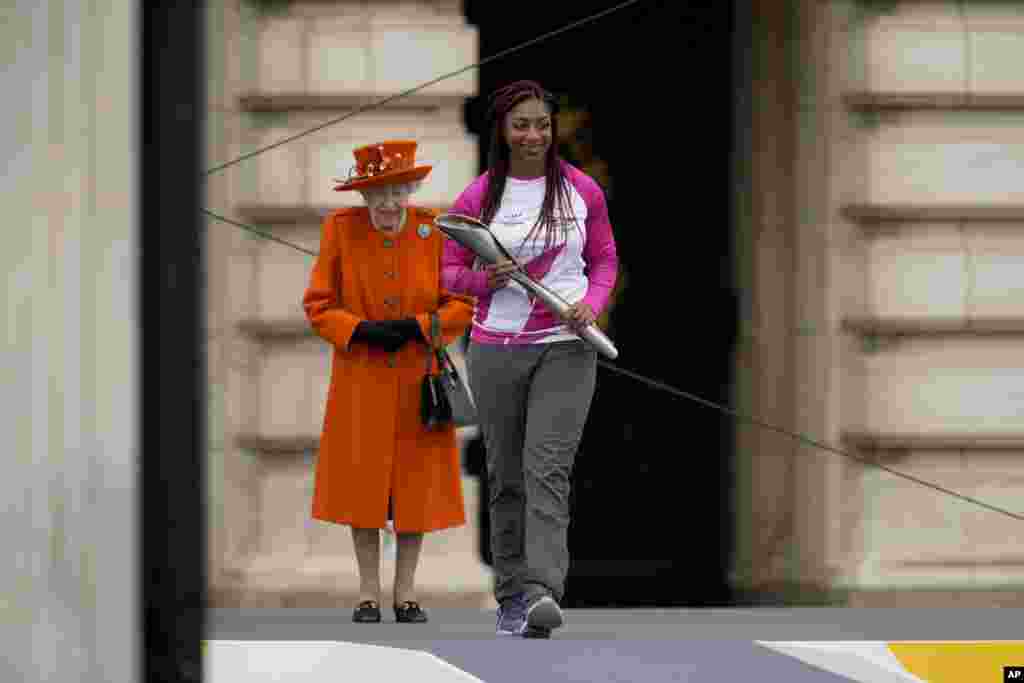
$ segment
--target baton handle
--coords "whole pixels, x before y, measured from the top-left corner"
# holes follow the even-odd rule
[[[533,280],[522,272],[514,271],[510,277],[536,296],[551,310],[563,318],[571,307],[562,297],[542,284]],[[612,360],[616,359],[619,353],[611,341],[596,324],[590,323],[579,330],[579,335],[599,352]]]

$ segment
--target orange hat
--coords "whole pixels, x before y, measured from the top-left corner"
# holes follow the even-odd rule
[[[349,178],[336,181],[342,183],[334,188],[337,191],[359,190],[382,185],[412,182],[424,178],[433,168],[429,165],[415,166],[416,141],[408,140],[396,140],[367,145],[353,150],[357,163],[350,171]]]

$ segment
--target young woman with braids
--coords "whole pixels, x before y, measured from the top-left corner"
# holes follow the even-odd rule
[[[596,375],[596,353],[575,332],[594,321],[608,302],[617,274],[617,255],[603,191],[594,180],[559,157],[556,150],[556,100],[535,81],[517,81],[495,92],[490,111],[493,129],[487,171],[462,192],[451,211],[481,219],[532,277],[550,287],[574,305],[562,320],[508,277],[514,266],[509,262],[480,268],[471,252],[449,239],[442,260],[442,286],[450,291],[476,297],[467,364],[486,448],[496,598],[499,603],[496,633],[545,638],[564,621],[559,607],[569,562],[567,536],[571,471],[592,399]]]

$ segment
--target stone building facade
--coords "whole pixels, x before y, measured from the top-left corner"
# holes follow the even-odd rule
[[[1024,331],[1024,186],[1019,182],[1024,166],[1024,10],[1005,2],[792,0],[739,3],[737,122],[736,254],[743,314],[736,358],[736,409],[836,448],[1020,514],[1024,482],[1024,382],[1017,349]],[[314,523],[308,515],[313,460],[327,377],[328,349],[308,332],[299,303],[312,257],[211,221],[208,242],[210,407],[210,571],[213,605],[340,605],[356,587],[348,530]],[[774,432],[737,422],[737,548],[732,584],[775,600],[871,605],[1020,605],[1024,570],[1024,523]],[[477,35],[457,0],[244,3],[227,0],[210,8],[209,165],[214,166],[477,61]],[[348,199],[331,192],[331,179],[346,174],[355,144],[410,134],[421,141],[421,155],[438,164],[418,201],[442,209],[477,171],[477,147],[462,121],[462,103],[476,92],[474,70],[269,151],[208,178],[210,209],[315,250],[322,213]],[[479,562],[473,525],[429,541],[423,564],[424,590],[446,604],[488,605],[489,573]],[[473,479],[466,479],[469,518],[475,522]]]
[[[1024,10],[1014,2],[865,2],[800,0],[782,10],[773,3],[752,3],[748,90],[740,111],[748,154],[740,159],[739,289],[744,293],[743,340],[737,358],[737,405],[744,411],[904,473],[1017,513],[1024,513],[1024,399],[1019,349],[1024,327],[1024,190],[1019,180],[1024,169]],[[744,426],[737,431],[739,484],[736,584],[757,590],[791,589],[786,598],[834,599],[850,605],[1021,605],[1024,579],[1024,523],[779,434]]]

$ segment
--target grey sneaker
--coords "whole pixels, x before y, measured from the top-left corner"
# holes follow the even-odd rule
[[[523,592],[501,600],[497,612],[496,634],[500,636],[507,635],[521,635],[526,622],[526,600]]]
[[[545,595],[530,604],[526,614],[526,622],[522,632],[524,637],[535,638],[545,638],[550,637],[551,631],[563,625],[563,618],[561,610],[557,603],[552,597]]]

